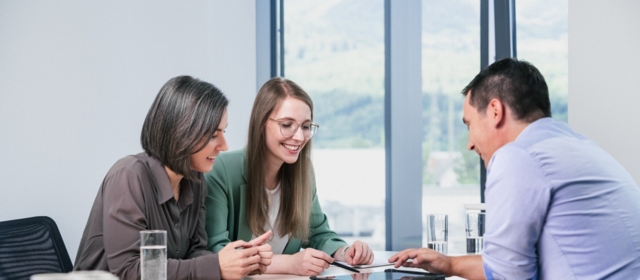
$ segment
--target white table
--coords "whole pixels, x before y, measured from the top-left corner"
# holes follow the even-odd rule
[[[243,279],[247,280],[249,279],[258,280],[268,280],[305,279],[309,280],[309,276],[303,276],[283,274],[265,274],[261,275],[248,276]],[[332,276],[347,275],[354,274],[352,272],[333,265],[320,274],[320,276]],[[393,268],[393,263],[388,265],[369,268],[357,268],[361,273],[380,272],[388,269]],[[377,260],[382,259],[387,259],[393,255],[398,252],[380,251],[374,251],[375,257]],[[411,268],[402,267],[398,269],[405,270],[412,270],[425,272],[421,269]],[[446,279],[463,279],[458,277],[449,277]]]

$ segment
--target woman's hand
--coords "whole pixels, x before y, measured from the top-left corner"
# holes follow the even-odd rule
[[[304,250],[293,255],[293,261],[290,262],[290,270],[291,274],[309,276],[316,276],[323,272],[325,269],[329,268],[330,263],[334,260],[327,254],[321,251],[309,248]]]
[[[226,245],[223,249],[218,252],[221,273],[222,279],[240,279],[247,275],[254,270],[259,269],[260,256],[258,254],[258,249],[251,244],[242,240],[237,240],[239,241],[232,242]]]
[[[268,232],[255,239],[248,242],[240,240],[227,244],[223,249],[218,252],[222,279],[240,279],[251,273],[264,273],[267,267],[271,262],[272,253],[270,244],[262,244],[271,237],[272,231]]]
[[[253,270],[249,275],[261,274],[266,273],[267,267],[271,264],[271,260],[273,256],[272,248],[270,244],[263,244],[267,242],[272,235],[272,231],[270,230],[258,237],[248,242],[258,249],[258,255],[260,256],[259,267],[257,270]]]
[[[266,273],[267,268],[271,263],[273,255],[272,248],[271,250],[271,245],[267,244],[262,244],[264,245],[257,246],[258,252],[259,257],[260,255],[260,260],[258,263],[259,267],[257,270],[253,270],[249,275],[262,274]]]
[[[343,256],[341,254],[343,247],[339,248],[334,255],[336,259],[347,262],[350,265],[367,265],[372,263],[374,259],[374,255],[371,249],[367,243],[358,240],[348,247]]]

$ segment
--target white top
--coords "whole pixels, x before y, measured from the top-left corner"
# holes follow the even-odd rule
[[[281,200],[280,199],[280,184],[273,190],[267,190],[269,201],[269,206],[268,215],[269,217],[268,224],[265,225],[265,230],[271,229],[273,233],[272,238],[266,242],[266,243],[271,245],[273,254],[282,254],[290,238],[290,235],[281,236],[275,227],[279,221],[278,218],[279,209]],[[253,234],[252,239],[257,238]]]

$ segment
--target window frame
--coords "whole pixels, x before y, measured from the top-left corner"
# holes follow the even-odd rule
[[[421,0],[392,1],[384,0],[385,56],[385,102],[384,106],[385,138],[385,167],[386,173],[385,192],[385,248],[389,251],[396,251],[408,248],[422,247],[422,142],[422,130],[413,128],[422,126],[422,110],[421,27]],[[256,33],[257,89],[271,77],[284,76],[284,0],[256,0]],[[480,7],[481,69],[501,58],[516,57],[516,41],[515,0],[481,0]],[[486,171],[484,163],[480,158],[480,192],[481,202],[485,202]]]

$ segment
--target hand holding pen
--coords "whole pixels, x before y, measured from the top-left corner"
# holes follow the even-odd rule
[[[334,261],[331,265],[334,265],[343,269],[345,269],[356,273],[360,273],[360,271],[354,268],[347,265],[342,264],[335,260]]]
[[[297,253],[292,256],[294,259],[290,262],[292,266],[290,273],[297,275],[312,276],[316,276],[323,272],[325,269],[329,268],[330,263],[334,260],[327,254],[325,252],[309,248],[304,250]]]

